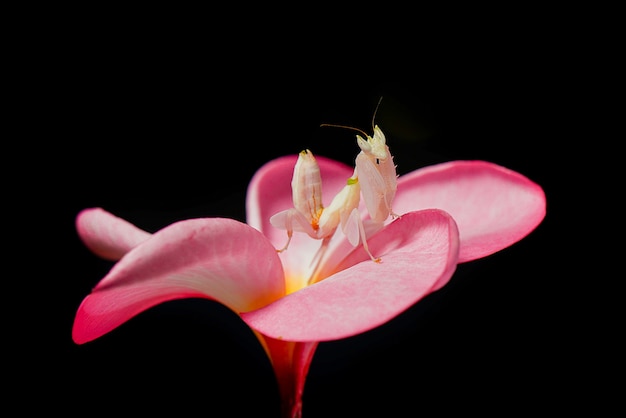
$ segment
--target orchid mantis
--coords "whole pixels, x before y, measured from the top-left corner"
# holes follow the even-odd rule
[[[378,126],[373,124],[373,137],[362,131],[351,127],[365,136],[357,135],[357,143],[361,150],[355,160],[355,169],[353,175],[347,179],[346,184],[326,208],[322,203],[322,185],[319,167],[311,151],[307,149],[299,153],[292,179],[292,196],[294,207],[277,213],[270,218],[270,223],[275,227],[286,230],[288,236],[287,243],[278,252],[285,251],[288,247],[294,231],[307,233],[311,238],[323,240],[320,250],[322,254],[339,225],[350,243],[356,247],[360,242],[372,261],[379,263],[381,259],[372,255],[368,247],[366,237],[366,221],[368,231],[379,230],[390,215],[394,218],[399,216],[391,210],[397,187],[396,169],[384,135]],[[358,209],[361,194],[370,217],[367,221],[362,220]],[[321,126],[331,126],[344,127],[346,126],[325,124]],[[321,253],[316,259],[321,259]]]
[[[373,129],[374,133],[373,138],[364,133],[367,139],[363,139],[360,135],[356,135],[358,144],[361,149],[355,160],[356,166],[355,171],[361,183],[361,189],[366,206],[372,220],[377,223],[383,223],[390,215],[394,218],[400,217],[393,212],[391,205],[397,189],[397,179],[396,168],[384,135],[378,126],[374,125]]]
[[[292,181],[292,196],[294,207],[277,213],[270,218],[270,223],[275,227],[287,230],[288,240],[284,247],[276,251],[281,252],[287,249],[294,231],[307,233],[311,237],[315,239],[322,239],[322,247],[325,247],[339,225],[351,244],[355,246],[361,241],[370,258],[377,262],[381,261],[370,253],[365,240],[365,230],[358,211],[361,189],[355,172],[351,177],[347,179],[346,184],[326,208],[322,205],[321,176],[318,165],[311,151],[307,149],[300,152],[294,170]]]
[[[364,135],[365,139],[357,134],[357,143],[361,151],[355,159],[355,173],[359,179],[364,200],[370,216],[374,223],[383,223],[390,215],[394,218],[400,217],[393,212],[391,205],[397,191],[397,178],[396,169],[389,148],[386,144],[386,138],[381,129],[374,122],[378,107],[382,100],[381,96],[376,107],[372,119],[373,137],[359,129],[343,125],[323,124],[321,126],[339,127],[354,130]]]

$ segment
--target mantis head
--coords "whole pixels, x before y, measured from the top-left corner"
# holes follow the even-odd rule
[[[357,142],[360,148],[365,154],[374,158],[378,160],[385,160],[389,156],[387,147],[386,146],[386,139],[383,133],[376,124],[374,127],[374,132],[373,137],[366,134],[366,140],[361,136],[357,134]]]

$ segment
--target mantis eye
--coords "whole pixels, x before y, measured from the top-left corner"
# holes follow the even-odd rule
[[[380,162],[379,158],[376,158],[376,164],[379,165],[380,163]]]

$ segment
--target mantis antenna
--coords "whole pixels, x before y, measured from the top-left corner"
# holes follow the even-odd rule
[[[349,126],[337,124],[332,124],[324,123],[319,126],[322,127],[334,127],[348,129],[356,131],[360,133],[366,137],[370,136],[362,130],[361,129]],[[382,100],[382,96],[381,96],[377,104],[372,117],[372,128],[373,130],[375,125],[374,123],[376,114]]]

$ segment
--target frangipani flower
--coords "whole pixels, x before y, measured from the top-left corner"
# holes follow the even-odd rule
[[[318,281],[308,285],[320,243],[304,234],[294,234],[287,250],[278,254],[286,239],[285,231],[273,227],[269,220],[271,216],[292,206],[291,179],[297,156],[286,156],[271,161],[259,169],[251,181],[246,199],[247,223],[225,218],[202,218],[179,221],[151,234],[100,208],[85,209],[77,215],[76,226],[80,239],[98,256],[118,262],[82,302],[76,314],[72,336],[77,345],[89,342],[109,332],[150,307],[169,300],[200,297],[223,303],[250,326],[267,353],[276,375],[282,399],[283,417],[301,417],[304,382],[318,342],[346,338],[375,328],[397,316],[425,296],[445,285],[454,273],[457,264],[487,256],[518,242],[536,228],[545,216],[545,196],[541,187],[519,173],[485,161],[455,161],[423,168],[399,177],[393,209],[401,217],[388,220],[382,229],[367,239],[370,251],[382,260],[379,264],[372,261],[362,246],[353,247],[338,231],[315,272]],[[325,197],[337,195],[353,172],[353,167],[322,157],[318,157]]]

